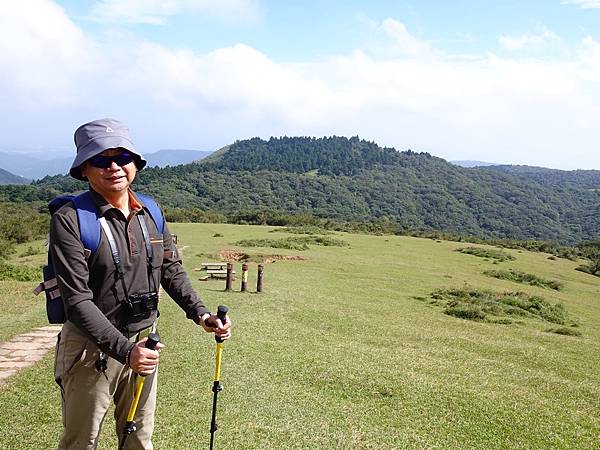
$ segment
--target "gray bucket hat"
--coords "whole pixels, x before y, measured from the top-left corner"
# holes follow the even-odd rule
[[[79,180],[87,180],[81,173],[81,165],[94,156],[99,154],[108,149],[123,148],[136,155],[135,163],[138,170],[142,170],[148,162],[143,157],[136,149],[129,135],[129,130],[127,126],[118,120],[107,118],[93,121],[80,126],[75,132],[74,137],[77,153],[76,157],[70,169],[70,175]]]

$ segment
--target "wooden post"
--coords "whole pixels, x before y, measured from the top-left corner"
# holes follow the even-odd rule
[[[226,291],[230,291],[232,290],[233,276],[233,264],[231,263],[227,263],[226,288],[225,289]]]
[[[247,291],[248,271],[248,264],[243,262],[242,267],[242,275],[241,288],[241,292],[245,292]]]
[[[258,293],[262,292],[263,288],[263,270],[264,268],[262,264],[259,264],[258,267],[257,287],[257,293]]]

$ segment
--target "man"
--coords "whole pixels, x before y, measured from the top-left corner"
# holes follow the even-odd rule
[[[205,307],[194,291],[185,272],[168,228],[161,234],[152,210],[129,188],[138,171],[147,164],[131,141],[128,129],[123,123],[112,119],[101,119],[83,125],[74,132],[77,154],[70,171],[72,177],[89,182],[89,194],[98,211],[102,230],[97,251],[85,249],[81,240],[76,208],[71,201],[52,215],[50,235],[51,253],[67,319],[59,335],[56,351],[55,378],[61,388],[64,431],[58,449],[96,449],[103,419],[112,400],[114,404],[117,432],[121,438],[133,395],[134,373],[146,377],[143,391],[135,417],[137,431],[127,438],[126,449],[152,449],[151,435],[153,431],[156,400],[156,373],[161,343],[153,351],[145,347],[146,337],[157,320],[158,289],[161,285],[185,312],[188,318],[225,340],[229,338],[231,322],[227,317],[224,324]]]

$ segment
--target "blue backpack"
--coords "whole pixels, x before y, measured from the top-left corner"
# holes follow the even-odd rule
[[[51,215],[71,200],[75,206],[77,214],[81,239],[84,248],[90,251],[90,256],[98,249],[100,242],[100,233],[99,212],[91,196],[89,190],[76,196],[70,195],[65,195],[57,197],[50,202],[48,206]],[[37,295],[44,290],[46,297],[46,312],[50,324],[63,324],[66,320],[63,302],[58,288],[55,271],[49,249],[48,254],[48,264],[43,269],[43,280],[33,292]],[[151,197],[135,193],[142,202],[162,235],[164,231],[164,218],[158,205]]]

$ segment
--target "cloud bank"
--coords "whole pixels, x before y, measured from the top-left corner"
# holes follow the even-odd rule
[[[69,148],[73,129],[82,122],[109,115],[128,122],[139,147],[151,151],[161,148],[191,148],[209,150],[250,136],[309,135],[356,135],[403,150],[427,151],[447,159],[472,159],[565,168],[600,168],[600,157],[595,150],[598,134],[595,122],[600,115],[600,44],[590,37],[583,40],[567,59],[503,58],[493,53],[463,57],[447,54],[411,34],[404,24],[390,17],[378,23],[379,31],[396,50],[393,57],[378,57],[363,49],[317,61],[279,62],[257,49],[242,43],[201,53],[126,36],[95,38],[77,26],[60,7],[49,0],[32,0],[26,7],[12,1],[0,20],[0,97],[6,106],[0,113],[6,130],[0,148],[8,151],[9,146]],[[505,48],[521,49],[542,43],[552,45],[560,38],[546,28],[540,33],[498,38]],[[151,10],[152,2],[143,2],[149,17],[166,17],[170,12]],[[188,2],[159,2],[171,8],[183,8]],[[30,3],[35,3],[36,15],[28,14]],[[142,2],[122,2],[136,6]]]

